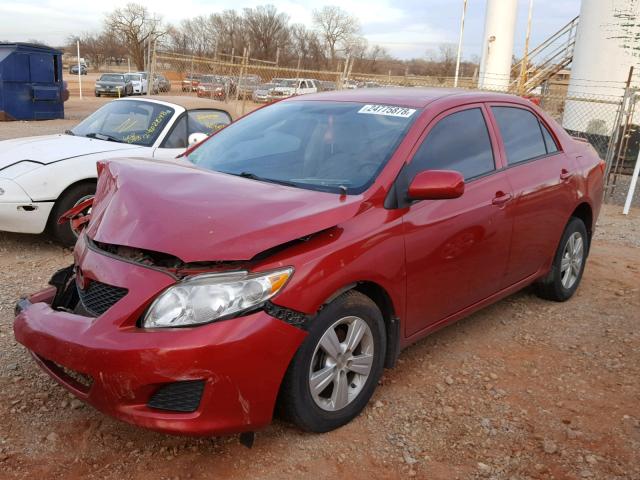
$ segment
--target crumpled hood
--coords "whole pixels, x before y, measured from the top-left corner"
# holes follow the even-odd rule
[[[46,164],[66,159],[89,154],[112,152],[142,148],[134,145],[101,140],[63,134],[19,138],[10,140],[0,141],[0,170],[8,166],[24,160],[31,160],[39,163]]]
[[[168,163],[142,159],[108,160],[99,164],[99,178],[91,220],[87,228],[87,235],[95,241],[171,254],[185,262],[249,260],[259,253],[282,244],[334,226],[356,215],[363,203],[360,195],[344,196],[267,183],[200,169],[186,164]]]

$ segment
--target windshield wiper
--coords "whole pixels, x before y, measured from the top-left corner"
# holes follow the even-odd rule
[[[284,180],[274,179],[263,177],[250,172],[243,171],[243,172],[238,173],[224,172],[227,173],[244,178],[271,183],[280,184],[282,185],[298,187],[296,183]]]
[[[117,139],[117,138],[107,134],[100,133],[94,132],[90,132],[85,135],[85,137],[89,138],[93,138],[101,140],[110,141],[121,143],[121,140]]]
[[[75,136],[75,134],[72,130],[68,129],[64,131],[64,134],[71,135],[71,136]]]

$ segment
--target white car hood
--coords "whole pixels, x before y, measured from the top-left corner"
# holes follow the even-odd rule
[[[143,148],[139,146],[124,143],[120,143],[64,134],[55,134],[43,136],[29,137],[0,141],[0,171],[4,168],[24,160],[30,160],[43,164],[47,164],[75,157],[93,154],[106,153]]]

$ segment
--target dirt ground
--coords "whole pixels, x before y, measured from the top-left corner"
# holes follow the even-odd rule
[[[625,217],[618,206],[604,206],[581,287],[574,298],[564,304],[542,301],[527,289],[441,331],[403,351],[396,369],[387,370],[370,404],[360,416],[344,428],[325,434],[307,434],[279,421],[258,433],[252,450],[239,445],[237,438],[194,438],[163,435],[118,422],[75,400],[36,366],[25,349],[14,341],[12,327],[15,300],[44,286],[53,270],[71,263],[71,253],[43,237],[0,233],[0,479],[123,479],[228,479],[249,478],[390,479],[410,477],[433,480],[488,478],[512,480],[537,479],[640,479],[640,208]],[[103,99],[91,99],[67,109],[69,120],[51,122],[0,124],[0,138],[41,133],[48,128],[60,130],[64,122],[75,123],[87,106]]]

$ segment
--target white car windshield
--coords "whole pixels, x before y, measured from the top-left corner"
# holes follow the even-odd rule
[[[150,102],[134,100],[118,100],[106,104],[84,120],[70,131],[73,135],[145,146],[152,146],[174,114],[175,110],[168,106]]]
[[[128,81],[141,81],[142,79],[141,75],[135,74],[127,74],[126,77]]]

